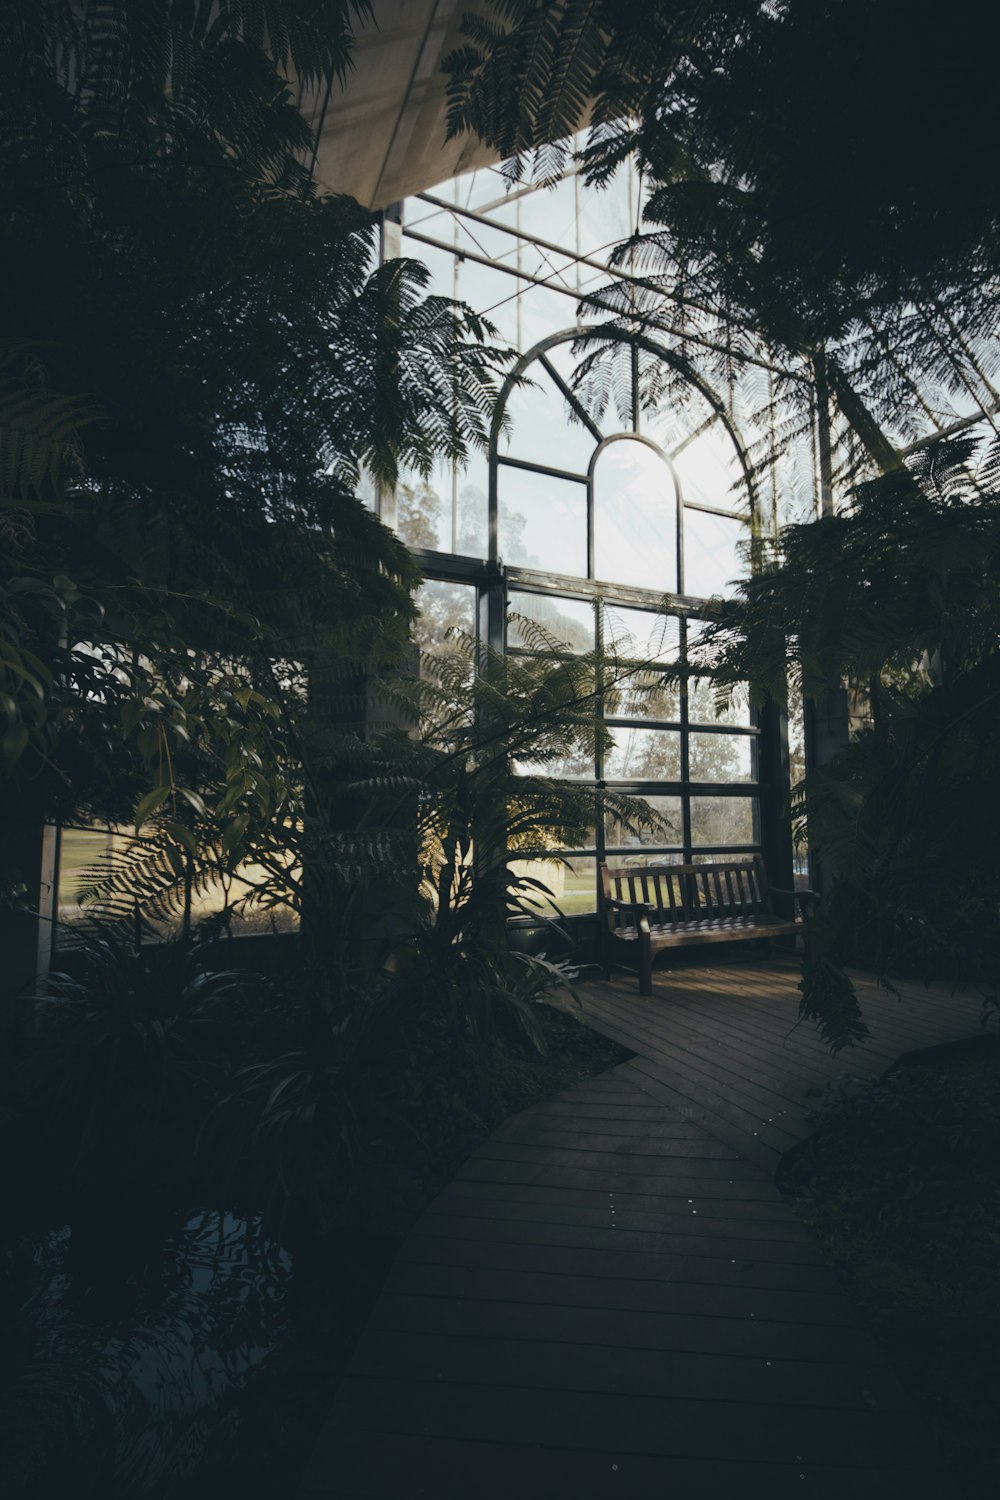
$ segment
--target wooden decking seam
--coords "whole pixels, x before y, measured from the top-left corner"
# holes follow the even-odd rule
[[[952,996],[943,985],[896,999],[855,975],[872,1039],[845,1059],[832,1060],[814,1027],[796,1026],[798,998],[795,964],[785,957],[773,963],[660,973],[652,999],[639,999],[630,979],[579,985],[583,1020],[635,1053],[632,1059],[511,1120],[482,1145],[414,1227],[392,1269],[303,1479],[302,1500],[555,1500],[565,1493],[575,1500],[643,1500],[667,1493],[690,1500],[791,1500],[892,1500],[957,1494],[888,1365],[815,1244],[771,1180],[782,1153],[809,1134],[825,1085],[844,1075],[877,1076],[902,1053],[980,1033],[978,997]]]

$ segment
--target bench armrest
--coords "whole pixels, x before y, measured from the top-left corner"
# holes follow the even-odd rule
[[[803,916],[811,916],[819,897],[817,892],[807,888],[797,888],[793,890],[771,886],[768,892],[786,896],[791,895],[799,905]]]
[[[610,916],[613,911],[633,915],[637,929],[641,932],[649,932],[649,917],[655,908],[651,903],[629,902],[614,898],[602,898],[603,908],[610,921]]]

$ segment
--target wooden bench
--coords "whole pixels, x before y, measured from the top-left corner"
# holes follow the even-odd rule
[[[612,946],[618,944],[623,952],[630,948],[638,953],[641,995],[652,994],[652,955],[660,949],[715,942],[773,938],[801,931],[801,921],[773,915],[763,860],[757,856],[694,864],[665,864],[637,867],[600,865],[606,972]],[[795,892],[795,897],[810,898],[810,892]]]

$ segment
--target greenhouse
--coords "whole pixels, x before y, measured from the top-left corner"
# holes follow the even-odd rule
[[[477,0],[13,0],[2,19],[5,324],[0,343],[0,996],[8,1209],[3,1242],[5,1493],[195,1500],[229,1487],[260,1499],[655,1495],[979,1496],[995,1489],[997,1118],[1000,544],[1000,208],[989,167],[991,75],[971,4],[945,27],[866,0]]]

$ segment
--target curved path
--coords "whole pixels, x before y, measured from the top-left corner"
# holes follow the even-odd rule
[[[902,1053],[979,1033],[980,1000],[914,985],[902,999],[857,980],[871,1041],[833,1060],[812,1026],[796,1026],[798,969],[785,956],[778,962],[661,972],[652,999],[641,999],[628,979],[579,987],[587,1023],[635,1051],[634,1059],[511,1119],[480,1148],[417,1223],[397,1258],[306,1470],[301,1500],[606,1500],[892,1500],[960,1494],[938,1461],[892,1370],[809,1234],[772,1183],[780,1156],[810,1132],[808,1112],[819,1090],[841,1073],[879,1074]]]

